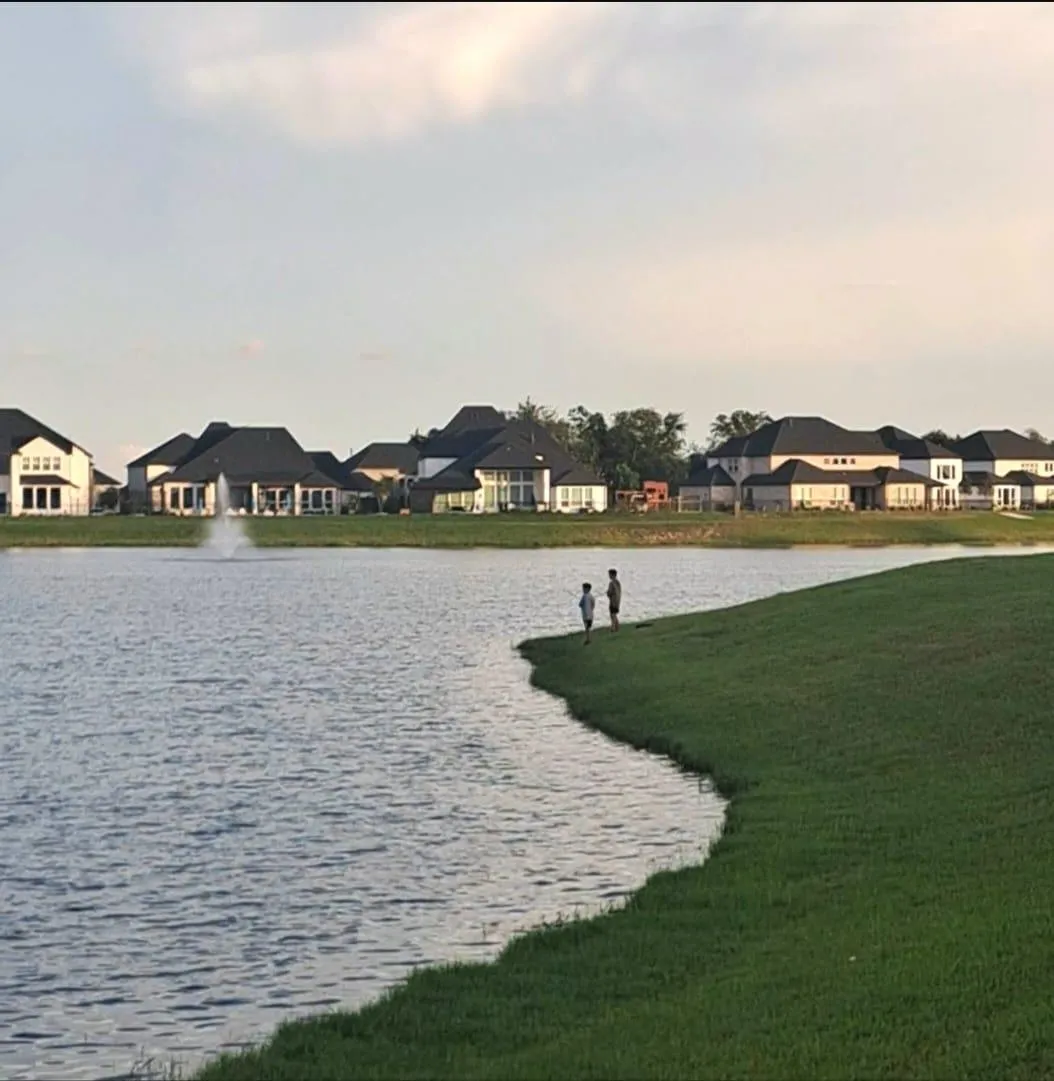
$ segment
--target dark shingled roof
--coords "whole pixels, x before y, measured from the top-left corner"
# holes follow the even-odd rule
[[[792,417],[782,417],[763,426],[747,438],[741,454],[747,457],[760,457],[772,455],[879,455],[890,453],[876,432],[850,431],[820,417]]]
[[[342,490],[350,492],[371,493],[375,491],[375,484],[369,477],[362,473],[348,468],[348,462],[341,463],[330,451],[310,452],[310,456],[319,472],[333,479]]]
[[[483,442],[496,437],[509,423],[507,417],[492,406],[471,405],[462,407],[441,431],[427,441],[420,451],[420,458],[447,458],[458,459],[470,453]]]
[[[712,458],[737,458],[742,456],[744,448],[750,436],[735,436],[725,441],[707,453],[707,457]]]
[[[127,468],[139,468],[154,465],[175,466],[190,452],[195,443],[194,437],[185,432],[177,435],[148,451],[133,461],[129,463]]]
[[[66,454],[70,454],[75,446],[73,442],[20,409],[14,408],[0,408],[0,469],[5,475],[9,469],[8,456],[35,438],[43,438]]]
[[[825,470],[797,459],[790,459],[770,474],[752,475],[744,480],[743,487],[784,487],[793,484],[838,484],[853,487],[876,487],[892,484],[922,484],[928,487],[941,487],[940,483],[917,473],[897,468],[881,467],[874,470]]]
[[[920,460],[961,458],[962,456],[956,451],[933,442],[913,435],[890,424],[878,429],[878,434],[885,446],[899,455],[902,460]]]
[[[735,481],[720,465],[710,466],[694,472],[681,486],[682,489],[687,488],[734,487]]]
[[[458,469],[453,464],[434,476],[417,481],[413,486],[414,490],[443,492],[464,491],[474,491],[479,489],[481,485],[477,478]]]
[[[1020,471],[1011,471],[1003,477],[997,478],[996,482],[1007,482],[1024,487],[1045,486],[1054,486],[1054,475],[1042,476],[1026,471]]]
[[[368,445],[349,457],[345,464],[349,471],[369,469],[377,469],[396,470],[404,476],[412,475],[416,472],[419,455],[417,448],[408,443],[376,442]]]
[[[980,430],[956,442],[954,448],[963,459],[974,461],[1017,460],[1054,460],[1054,446],[1037,440],[1033,440],[1009,429],[1000,430]]]
[[[222,472],[231,484],[259,483],[281,485],[298,483],[310,487],[340,487],[337,479],[320,471],[316,463],[285,428],[257,427],[234,428],[224,423],[212,423],[198,438],[188,454],[162,479],[166,482],[200,483],[215,480]]]
[[[92,476],[93,483],[97,486],[104,487],[120,487],[121,483],[117,480],[104,472],[100,469],[93,467]]]

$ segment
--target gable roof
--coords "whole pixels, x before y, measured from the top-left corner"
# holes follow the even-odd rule
[[[8,465],[6,458],[11,454],[35,438],[43,438],[66,454],[70,454],[77,445],[19,408],[0,408],[0,457],[4,458],[3,467],[6,474]]]
[[[1026,460],[1054,460],[1054,446],[1027,437],[1009,429],[999,430],[979,430],[955,443],[955,450],[965,459],[975,461],[989,461],[1013,459]]]
[[[92,472],[92,481],[94,485],[101,487],[120,487],[121,483],[100,469],[93,467]]]
[[[309,452],[309,456],[315,464],[316,471],[331,479],[344,491],[353,492],[371,492],[375,490],[374,482],[366,474],[348,468],[348,462],[341,463],[335,455],[328,451]]]
[[[687,480],[681,484],[681,488],[704,487],[735,487],[735,482],[728,472],[719,465],[715,465],[702,468],[691,474]]]
[[[509,424],[509,420],[493,406],[471,405],[462,407],[448,423],[435,435],[428,439],[420,451],[420,458],[439,458],[458,459],[470,453],[484,442],[497,436]]]
[[[396,470],[404,475],[412,475],[417,469],[419,453],[416,447],[408,443],[382,442],[373,442],[349,457],[345,464],[349,470],[364,469],[389,469]]]
[[[195,439],[189,434],[184,432],[177,435],[148,451],[128,464],[127,468],[138,468],[153,465],[171,466],[176,464],[194,447]]]
[[[912,434],[894,426],[888,425],[878,429],[877,434],[888,449],[898,453],[902,460],[958,459],[963,456],[956,451]]]
[[[749,440],[750,436],[735,436],[726,440],[713,449],[707,452],[707,458],[737,458],[742,456],[744,448]]]

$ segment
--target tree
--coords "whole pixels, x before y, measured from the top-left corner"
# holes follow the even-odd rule
[[[559,443],[566,448],[570,450],[571,438],[571,425],[568,419],[560,416],[555,408],[533,402],[529,397],[523,401],[519,403],[513,414],[514,419],[521,421],[535,424],[544,429]]]
[[[1038,442],[1046,444],[1050,442],[1045,436],[1036,429],[1031,427],[1025,429],[1024,433],[1027,438]]]
[[[710,449],[731,438],[750,435],[766,424],[771,422],[771,418],[766,411],[755,412],[741,409],[728,414],[718,414],[710,424]]]
[[[934,429],[924,434],[922,438],[939,446],[949,448],[959,439],[958,435],[953,437],[948,435],[943,429]]]

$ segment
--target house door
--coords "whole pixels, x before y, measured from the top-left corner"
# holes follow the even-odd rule
[[[7,493],[0,492],[0,515],[5,515],[8,513],[7,498]]]

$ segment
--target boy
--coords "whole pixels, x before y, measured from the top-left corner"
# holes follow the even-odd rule
[[[591,591],[591,583],[584,583],[582,587],[583,592],[579,602],[579,606],[581,611],[585,632],[584,644],[587,645],[591,642],[591,630],[593,623],[595,604],[595,598]]]
[[[619,616],[621,604],[622,588],[615,569],[609,569],[609,583],[607,589],[612,632],[617,632],[619,628]]]

